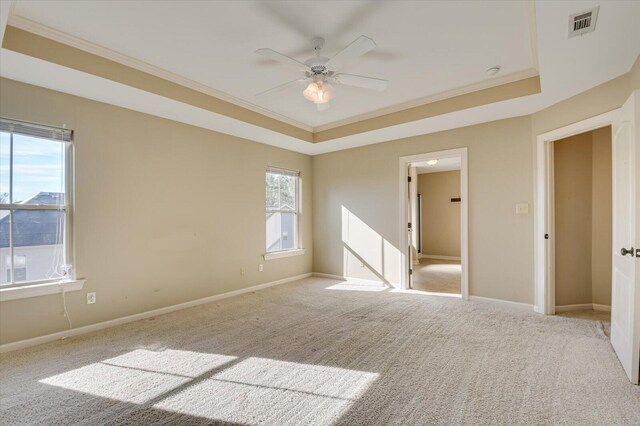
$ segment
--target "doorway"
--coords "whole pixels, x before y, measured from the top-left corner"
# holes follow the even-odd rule
[[[453,294],[461,295],[461,260],[460,251],[461,243],[460,228],[460,157],[450,157],[411,164],[411,169],[415,169],[417,197],[415,207],[416,211],[415,218],[416,228],[414,245],[417,245],[417,251],[412,249],[412,263],[411,288],[432,293]]]
[[[555,314],[567,317],[600,321],[605,334],[609,336],[612,286],[612,126],[608,126],[553,141],[553,179],[554,209],[553,213],[555,254],[554,264]]]
[[[612,126],[618,111],[612,111],[538,136],[536,144],[537,161],[536,166],[536,177],[534,222],[535,234],[534,242],[535,264],[535,304],[534,308],[536,312],[551,315],[556,314],[556,292],[555,283],[556,267],[555,262],[556,256],[555,225],[554,146],[554,142],[603,128]]]
[[[402,288],[428,292],[434,294],[457,296],[468,300],[468,194],[467,147],[449,150],[427,153],[400,158],[400,188],[401,246],[405,249],[403,255],[403,273]]]
[[[536,143],[534,234],[535,272],[535,311],[544,314],[556,314],[555,271],[556,233],[554,215],[554,141],[605,127],[611,126],[612,184],[612,196],[611,215],[612,219],[611,280],[612,285],[610,343],[630,381],[635,384],[639,383],[640,373],[640,270],[638,266],[640,233],[640,200],[637,189],[640,184],[640,148],[640,90],[635,90],[620,108],[537,136]]]

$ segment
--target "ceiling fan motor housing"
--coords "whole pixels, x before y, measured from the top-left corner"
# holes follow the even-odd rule
[[[324,65],[328,62],[329,58],[318,56],[309,59],[304,63],[310,67],[310,71],[306,71],[307,77],[311,77],[318,75],[329,75],[329,69]]]

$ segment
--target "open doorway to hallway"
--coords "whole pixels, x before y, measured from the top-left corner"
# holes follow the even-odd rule
[[[467,229],[467,173],[466,148],[450,150],[423,154],[401,158],[401,170],[405,171],[403,191],[404,195],[402,217],[407,219],[408,227],[404,228],[406,247],[407,288],[434,294],[468,298],[468,272],[466,259],[468,251]]]
[[[412,169],[415,169],[417,196],[415,206],[416,226],[414,251],[412,261],[413,265],[412,282],[413,289],[437,293],[461,294],[461,267],[460,182],[460,157],[442,158],[420,163],[412,164]]]

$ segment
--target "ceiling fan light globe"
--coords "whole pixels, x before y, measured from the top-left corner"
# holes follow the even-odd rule
[[[329,102],[334,96],[334,89],[332,85],[325,82],[320,81],[318,82],[311,82],[303,92],[303,96],[308,100],[316,104],[321,104]]]
[[[306,88],[303,92],[303,96],[308,100],[313,102],[314,100],[315,102],[315,98],[314,98],[316,93],[319,89],[316,83],[312,81]]]

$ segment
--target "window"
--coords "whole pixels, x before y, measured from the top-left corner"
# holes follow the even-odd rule
[[[16,255],[14,258],[13,269],[13,273],[15,277],[15,281],[26,281],[26,255]],[[6,280],[7,282],[11,282],[11,263],[10,256],[7,256],[5,260]]]
[[[266,173],[266,249],[268,253],[273,252],[299,249],[298,243],[299,235],[298,231],[300,196],[300,172],[268,167]]]
[[[8,287],[37,282],[55,281],[64,278],[72,279],[71,239],[72,163],[71,131],[0,118],[0,270],[6,273],[0,274],[0,286]]]

